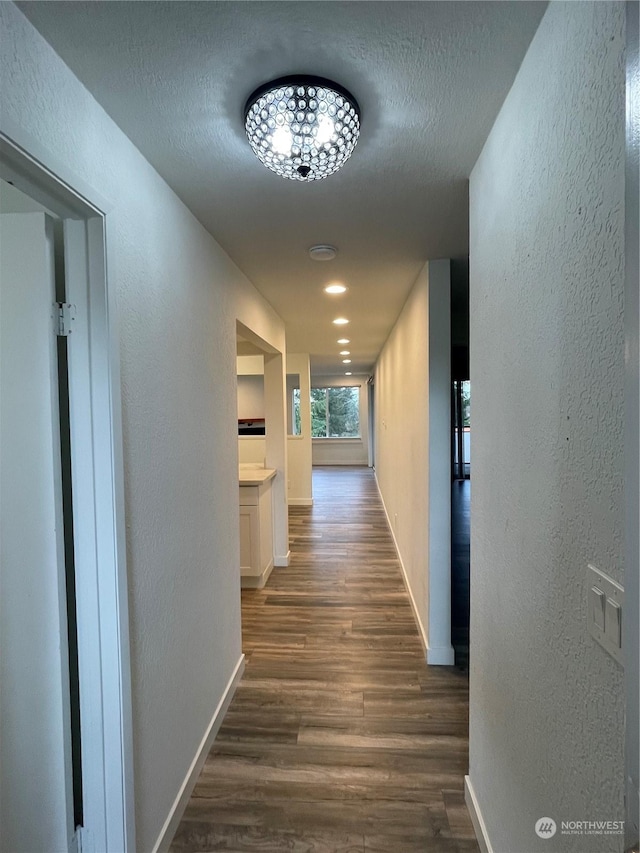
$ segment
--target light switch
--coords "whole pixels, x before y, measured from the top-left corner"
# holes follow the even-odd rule
[[[624,605],[624,588],[612,578],[593,565],[588,565],[585,585],[587,625],[588,630],[596,642],[602,646],[619,664],[623,666],[622,649],[622,612]]]
[[[621,606],[610,598],[606,598],[605,613],[605,632],[606,636],[612,644],[618,648],[621,648]]]
[[[592,610],[592,618],[594,623],[597,628],[603,631],[605,630],[605,605],[606,597],[604,592],[595,586],[590,589],[590,602]]]

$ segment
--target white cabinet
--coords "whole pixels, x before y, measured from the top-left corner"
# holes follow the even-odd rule
[[[239,482],[240,536],[240,565],[241,583],[242,587],[263,588],[273,568],[273,543],[271,482],[276,473],[275,469],[267,469],[241,466]]]

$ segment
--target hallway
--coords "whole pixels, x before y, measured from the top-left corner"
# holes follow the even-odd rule
[[[263,591],[243,591],[242,618],[246,670],[173,841],[171,851],[303,851],[329,853],[476,853],[478,848],[463,798],[463,781],[468,765],[468,676],[452,668],[427,667],[373,474],[368,468],[314,468],[314,507],[290,507],[291,566],[275,570]]]

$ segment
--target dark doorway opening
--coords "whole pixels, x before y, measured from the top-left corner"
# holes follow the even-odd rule
[[[469,661],[470,586],[471,474],[471,395],[469,363],[469,270],[468,259],[452,260],[451,269],[451,334],[452,350],[451,355],[452,379],[451,430],[451,459],[452,481],[451,508],[451,639],[455,654],[456,667],[467,670]]]

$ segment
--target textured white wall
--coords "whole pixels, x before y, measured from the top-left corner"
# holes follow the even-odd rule
[[[623,819],[623,671],[587,633],[585,575],[588,561],[623,581],[623,254],[624,142],[623,3],[579,3],[550,4],[470,179],[470,336],[473,433],[470,777],[495,853],[546,851],[621,851],[621,836],[561,836],[542,841],[533,833],[535,820],[546,815],[558,820]]]
[[[240,638],[236,407],[236,318],[278,349],[284,349],[284,328],[279,318],[12,3],[1,3],[2,50],[0,54],[0,123],[11,120],[57,161],[111,202],[109,283],[117,297],[122,389],[133,692],[135,787],[138,851],[150,850],[155,841],[241,653]]]

